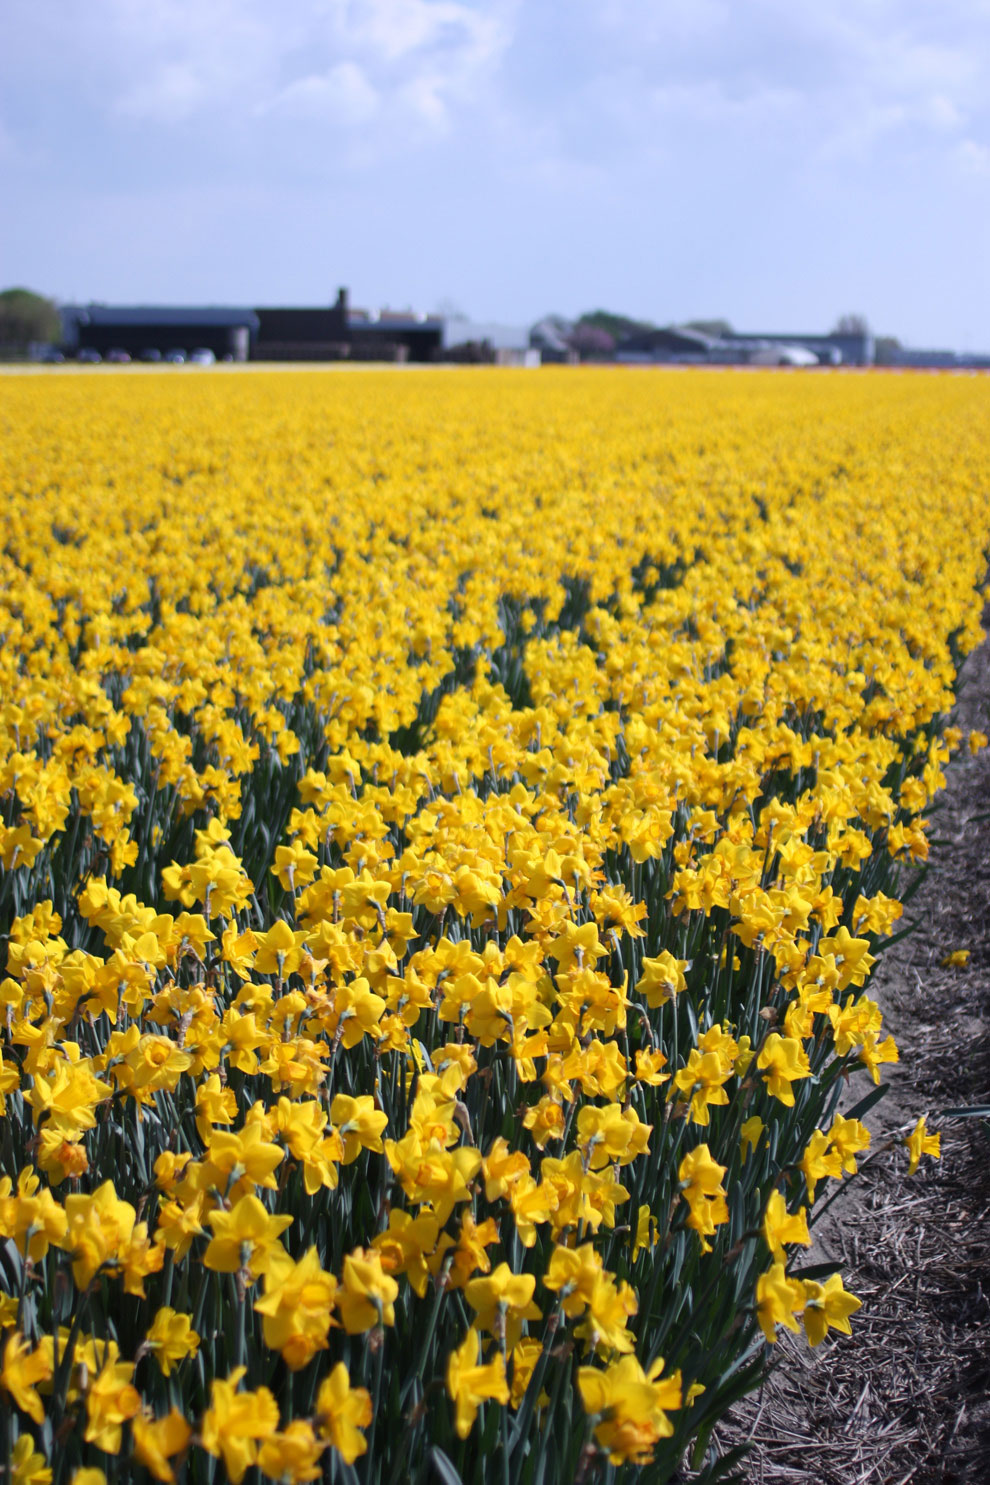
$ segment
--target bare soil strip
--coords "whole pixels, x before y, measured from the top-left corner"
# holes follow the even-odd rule
[[[841,1264],[846,1287],[863,1299],[850,1339],[831,1337],[812,1353],[801,1338],[782,1333],[777,1365],[761,1392],[745,1400],[718,1433],[723,1449],[750,1438],[753,1447],[739,1477],[761,1485],[814,1480],[823,1485],[982,1485],[990,1481],[990,1132],[979,1120],[947,1119],[942,1110],[990,1102],[990,748],[971,758],[963,743],[932,813],[930,871],[905,912],[917,929],[883,956],[869,987],[898,1043],[902,1061],[889,1070],[890,1091],[869,1117],[875,1156],[851,1182],[815,1229],[814,1263],[833,1259]],[[990,711],[990,640],[965,663],[956,719],[960,727],[986,730]],[[942,1136],[942,1160],[925,1162],[908,1181],[904,1149],[885,1147],[885,1137],[906,1134],[922,1113]],[[943,967],[943,959],[955,949],[969,949],[970,960],[964,968]]]

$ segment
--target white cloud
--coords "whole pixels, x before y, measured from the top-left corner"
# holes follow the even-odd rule
[[[425,51],[453,52],[460,64],[472,69],[485,65],[501,51],[506,39],[506,22],[494,6],[489,14],[453,0],[363,0],[349,16],[344,29],[354,43],[366,46],[388,63]]]
[[[953,131],[962,127],[965,117],[961,109],[947,96],[940,94],[933,94],[926,100],[922,110],[924,119],[933,129],[940,131]]]
[[[162,123],[184,120],[208,102],[211,92],[208,78],[193,65],[187,62],[172,62],[154,70],[149,76],[126,91],[116,100],[116,110],[125,117],[150,120]]]
[[[421,72],[400,86],[396,100],[400,108],[407,109],[413,118],[432,129],[443,132],[449,121],[449,88],[447,79],[440,73]]]
[[[633,35],[644,50],[674,42],[701,43],[727,29],[731,18],[731,0],[666,0],[662,5],[653,0],[591,0],[590,6],[597,28],[619,40]]]
[[[877,103],[862,101],[854,110],[849,110],[845,117],[835,120],[821,143],[818,155],[819,160],[830,162],[849,160],[866,161],[887,136],[904,127],[911,117],[905,106],[897,102]]]
[[[630,119],[630,135],[655,110],[674,128],[678,121],[692,128],[776,127],[791,113],[818,160],[869,159],[902,133],[948,140],[966,130],[985,107],[985,52],[990,10],[987,0],[941,0],[937,7],[926,0],[816,0],[815,5],[797,5],[788,0],[606,0],[575,0],[589,37],[598,43],[594,56],[600,82],[621,78],[621,103],[602,103],[608,115]]]
[[[345,125],[364,125],[374,117],[380,106],[380,96],[363,69],[354,61],[339,62],[321,74],[313,74],[297,79],[258,107],[258,113],[272,113],[305,118],[329,118]]]
[[[514,1],[477,9],[454,0],[366,0],[350,6],[331,1],[308,7],[304,26],[282,44],[277,81],[260,77],[253,82],[257,97],[251,112],[275,120],[310,119],[338,132],[338,163],[364,169],[377,158],[414,149],[427,140],[448,134],[456,117],[477,114],[490,90],[511,37]],[[307,71],[298,74],[299,56],[307,58]],[[313,58],[327,59],[323,67],[313,68]]]
[[[493,138],[506,111],[517,112],[521,133],[548,131],[574,164],[611,146],[655,152],[657,142],[646,138],[645,120],[694,129],[782,128],[789,115],[800,120],[803,141],[821,160],[868,159],[905,129],[932,135],[950,151],[960,138],[980,136],[977,118],[985,107],[980,64],[990,5],[981,0],[824,0],[798,7],[790,0],[567,0],[376,0],[94,0],[7,0],[6,37],[38,67],[63,57],[75,88],[98,114],[159,127],[202,123],[214,137],[242,131],[262,116],[322,120],[343,142],[360,140],[364,152],[403,153],[470,120]],[[605,133],[597,140],[588,108],[600,115]]]
[[[953,157],[957,166],[966,175],[983,177],[990,176],[990,146],[969,138],[960,141],[955,147]]]
[[[39,58],[45,52],[68,59],[75,86],[89,92],[91,107],[112,117],[165,126],[202,118],[212,129],[239,128],[245,119],[267,114],[324,119],[343,131],[364,129],[373,117],[381,123],[377,144],[402,143],[410,121],[443,130],[458,110],[473,111],[496,74],[512,38],[517,0],[279,0],[138,0],[61,0],[39,17],[33,0],[13,0],[14,31]]]
[[[736,125],[745,120],[770,121],[775,117],[802,107],[801,95],[794,89],[781,86],[770,86],[730,90],[720,79],[712,78],[695,83],[683,84],[665,84],[649,90],[647,97],[652,109],[659,113],[694,120],[705,124],[722,125]]]

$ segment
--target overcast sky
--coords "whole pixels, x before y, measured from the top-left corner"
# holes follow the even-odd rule
[[[663,322],[722,314],[741,330],[824,330],[852,310],[911,344],[990,349],[990,0],[4,0],[0,47],[0,286],[21,284],[64,298],[133,302],[328,303],[345,283],[356,305],[431,308],[452,301],[476,318],[523,324],[550,310],[572,315],[599,305]]]

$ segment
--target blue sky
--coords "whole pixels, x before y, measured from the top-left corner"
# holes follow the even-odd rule
[[[853,310],[911,344],[990,348],[990,0],[5,0],[0,80],[0,285],[23,284],[63,298],[174,302],[325,303],[346,283],[356,304],[433,308],[450,301],[477,318],[525,323],[548,311],[572,314],[600,305],[660,321],[724,314],[738,329],[821,330]]]

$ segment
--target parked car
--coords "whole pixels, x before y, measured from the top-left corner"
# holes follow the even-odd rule
[[[146,348],[140,352],[140,360],[145,363],[159,363],[162,359],[162,355],[161,351],[155,348]]]
[[[54,348],[48,348],[40,357],[41,364],[50,365],[59,365],[64,363],[65,357],[62,352]]]
[[[130,354],[125,350],[121,348],[110,348],[106,354],[106,358],[107,363],[116,364],[129,364],[131,360]]]
[[[165,363],[180,365],[185,363],[187,358],[184,350],[177,348],[173,348],[165,352],[164,359]]]
[[[83,347],[78,351],[76,359],[78,363],[95,365],[101,363],[102,358],[99,352],[92,348],[88,347]]]
[[[201,365],[214,365],[216,360],[215,354],[211,349],[200,347],[192,350],[189,357],[189,361],[194,364]]]

